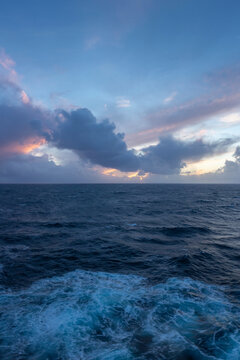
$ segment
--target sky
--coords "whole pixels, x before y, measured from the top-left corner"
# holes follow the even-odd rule
[[[238,0],[57,0],[46,1],[28,0],[11,0],[1,2],[0,9],[0,183],[160,183],[240,183],[240,24],[239,20],[240,4]]]

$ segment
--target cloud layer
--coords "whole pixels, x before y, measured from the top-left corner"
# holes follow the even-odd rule
[[[99,123],[89,110],[85,109],[79,109],[68,112],[59,110],[53,114],[28,104],[23,103],[15,106],[0,105],[0,159],[4,159],[12,154],[23,153],[24,148],[33,145],[40,139],[59,149],[67,149],[74,152],[83,160],[89,163],[126,172],[133,172],[138,171],[159,174],[178,174],[185,165],[185,161],[195,161],[208,156],[221,153],[225,151],[229,145],[233,143],[233,139],[227,139],[211,143],[205,143],[201,140],[189,142],[179,140],[170,135],[160,138],[159,143],[142,149],[139,155],[133,150],[128,150],[124,138],[124,134],[116,133],[114,124],[106,120]]]
[[[142,171],[159,174],[177,174],[185,165],[185,161],[190,160],[195,161],[207,156],[224,152],[233,141],[231,139],[227,139],[209,144],[199,140],[192,142],[186,142],[176,139],[170,135],[160,138],[158,145],[147,147],[141,150],[141,154],[137,154],[132,150],[128,150],[125,142],[123,134],[115,133],[115,125],[107,120],[98,123],[96,119],[88,109],[78,109],[70,112],[62,111],[57,114],[58,122],[57,129],[53,134],[52,144],[59,148],[72,150],[79,155],[80,158],[89,161],[94,164],[100,165],[104,167],[117,169],[126,172]]]
[[[98,121],[89,110],[80,108],[71,111],[61,110],[51,111],[33,103],[18,83],[17,75],[13,68],[14,64],[6,55],[0,63],[3,70],[0,75],[0,181],[11,181],[8,179],[27,179],[23,174],[23,168],[29,179],[37,178],[43,182],[52,181],[59,176],[64,180],[65,178],[62,173],[63,166],[57,166],[45,156],[35,157],[31,155],[25,155],[32,149],[44,143],[56,148],[70,150],[86,163],[124,172],[139,172],[139,174],[149,173],[163,175],[179,174],[187,161],[197,161],[206,157],[225,152],[237,139],[225,139],[206,144],[203,140],[189,141],[181,141],[170,134],[160,136],[158,144],[143,148],[138,154],[135,150],[129,150],[124,139],[124,134],[116,132],[115,124],[108,120]],[[177,109],[166,110],[162,124],[170,129],[184,123],[193,122],[200,117],[204,117],[212,113],[235,105],[239,99],[239,94],[221,100],[210,101],[203,107],[202,103],[182,106],[177,115]],[[221,172],[228,173],[232,168],[239,169],[240,150],[238,146],[235,154],[236,162],[226,162],[225,167]],[[70,174],[71,170],[64,168]],[[33,168],[32,177],[30,169]],[[75,180],[75,174],[71,177]]]
[[[240,73],[240,65],[234,65],[234,66],[210,73],[205,76],[204,89],[204,93],[189,100],[181,103],[177,105],[173,104],[166,107],[161,107],[149,110],[144,116],[146,125],[145,129],[127,136],[127,141],[131,146],[135,146],[139,144],[155,141],[158,136],[170,133],[173,133],[183,128],[201,123],[214,117],[223,114],[225,114],[240,107],[240,93],[239,89]],[[171,96],[165,100],[172,100]],[[167,103],[171,103],[171,101],[167,101]]]

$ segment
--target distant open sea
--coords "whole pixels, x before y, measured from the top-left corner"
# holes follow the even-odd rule
[[[212,359],[235,360],[240,359],[240,185],[179,185],[116,184],[112,185],[0,185],[0,360],[171,360]]]

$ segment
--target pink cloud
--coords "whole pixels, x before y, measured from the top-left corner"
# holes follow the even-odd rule
[[[139,132],[127,135],[126,139],[129,146],[134,146],[150,142],[156,141],[161,134],[169,133],[173,133],[180,129],[206,121],[216,115],[226,113],[240,106],[240,92],[233,92],[233,93],[218,97],[210,97],[205,96],[193,99],[193,100],[179,105],[166,108],[157,109],[146,115],[145,120],[149,127]]]
[[[22,90],[21,93],[21,99],[24,105],[25,104],[29,104],[30,102],[30,100],[28,96],[24,90]]]
[[[17,74],[14,68],[15,66],[15,62],[5,53],[4,49],[1,49],[0,52],[0,64],[5,71],[6,71],[10,81],[17,84],[18,78]]]

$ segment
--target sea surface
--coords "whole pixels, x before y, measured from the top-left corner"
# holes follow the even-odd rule
[[[0,185],[0,360],[187,360],[240,359],[240,185],[179,185],[116,184],[112,185]]]

